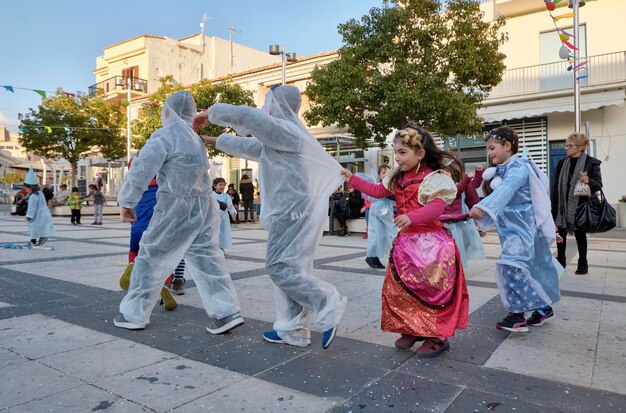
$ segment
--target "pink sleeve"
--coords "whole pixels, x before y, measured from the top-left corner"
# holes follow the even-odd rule
[[[462,180],[463,181],[459,182],[456,186],[457,188],[457,192],[460,193],[464,192],[466,187],[467,187],[471,180],[471,178],[467,175],[465,175]]]
[[[370,183],[359,177],[353,174],[348,182],[348,185],[358,190],[364,194],[374,198],[384,198],[390,195],[393,195],[393,193],[387,190],[382,183],[376,184]]]
[[[427,223],[438,219],[442,214],[444,210],[445,205],[445,201],[443,199],[437,198],[428,203],[429,204],[422,208],[415,210],[411,211],[406,214],[414,225]]]
[[[465,193],[466,197],[465,198],[465,202],[468,207],[470,209],[480,201],[480,198],[477,192],[475,187],[472,185],[470,185],[466,188]]]
[[[472,183],[470,186],[476,189],[482,184],[483,180],[482,176],[484,171],[483,169],[483,171],[475,172],[474,178],[472,179]]]

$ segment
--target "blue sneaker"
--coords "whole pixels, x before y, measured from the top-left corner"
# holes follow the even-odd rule
[[[336,326],[327,330],[323,333],[323,337],[322,344],[323,349],[327,349],[331,344],[335,337],[336,333],[338,327]]]
[[[284,340],[283,341],[275,330],[271,330],[263,333],[263,338],[266,342],[280,344],[287,344]]]

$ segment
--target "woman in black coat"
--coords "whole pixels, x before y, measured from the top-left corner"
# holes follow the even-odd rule
[[[556,170],[553,188],[551,192],[552,214],[563,242],[557,244],[557,259],[565,268],[566,262],[566,237],[568,233],[574,233],[579,253],[578,266],[575,274],[588,274],[587,249],[587,240],[586,233],[575,226],[575,216],[578,205],[584,202],[589,202],[588,198],[574,196],[574,189],[578,181],[588,184],[592,193],[598,192],[602,187],[602,181],[600,165],[601,161],[586,154],[585,150],[589,144],[589,139],[585,133],[574,133],[567,137],[566,146],[566,158],[559,161]]]
[[[254,221],[254,186],[251,179],[247,174],[243,174],[240,181],[239,187],[244,209],[244,222],[253,223]]]

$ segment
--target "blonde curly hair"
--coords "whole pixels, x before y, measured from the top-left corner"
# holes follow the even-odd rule
[[[401,139],[403,143],[416,147],[420,149],[424,149],[424,146],[422,142],[422,135],[418,133],[418,131],[412,128],[406,128],[399,131],[398,134]]]

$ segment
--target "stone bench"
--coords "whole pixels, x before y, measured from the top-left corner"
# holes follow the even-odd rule
[[[367,233],[367,226],[365,218],[357,218],[355,219],[348,219],[347,221],[348,233]],[[334,227],[335,233],[341,232],[341,227],[338,220],[334,218]],[[328,235],[329,229],[329,218],[328,216],[323,227],[324,231],[324,234]]]
[[[69,206],[63,206],[59,207],[54,207],[52,210],[52,216],[71,216],[71,212]],[[103,210],[103,215],[120,215],[120,208],[117,206],[108,205],[104,205]],[[89,205],[87,206],[83,206],[81,210],[81,216],[93,216],[93,205]]]

